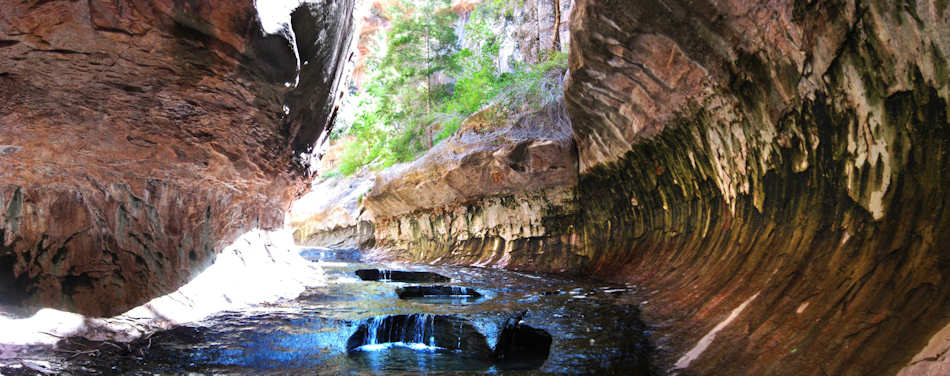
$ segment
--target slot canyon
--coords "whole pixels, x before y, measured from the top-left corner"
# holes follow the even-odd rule
[[[950,375],[950,249],[950,51],[950,3],[946,0],[62,0],[4,0],[0,6],[0,375],[93,374],[549,374],[698,375]]]

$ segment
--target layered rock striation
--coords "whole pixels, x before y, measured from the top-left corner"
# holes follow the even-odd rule
[[[352,1],[307,2],[296,9],[281,33],[265,35],[252,0],[232,2],[144,0],[126,1],[93,0],[89,1],[24,1],[5,4],[0,13],[0,225],[0,304],[31,308],[46,306],[94,315],[114,315],[179,287],[208,265],[222,247],[250,229],[280,227],[290,202],[306,187],[310,176],[305,159],[333,116],[339,78],[348,57]]]
[[[950,144],[950,69],[950,9],[944,1],[624,1],[577,0],[572,18],[571,79],[565,90],[580,155],[579,201],[585,203],[578,220],[578,233],[590,262],[575,266],[595,276],[642,285],[649,303],[644,314],[662,324],[660,343],[671,355],[670,365],[691,374],[894,374],[912,360],[950,315],[947,244],[950,239],[948,151]],[[914,367],[941,360],[937,357],[918,357]]]
[[[525,108],[510,113],[499,105],[488,108],[466,120],[456,135],[436,146],[420,159],[385,170],[378,175],[374,187],[364,200],[364,205],[374,218],[376,245],[381,255],[419,262],[471,264],[485,266],[533,269],[579,263],[569,246],[573,221],[578,209],[574,187],[577,181],[577,159],[569,121],[562,103],[553,103],[539,109]]]

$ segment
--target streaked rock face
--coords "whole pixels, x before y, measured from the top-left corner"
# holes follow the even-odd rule
[[[552,104],[542,109],[500,115],[491,107],[465,121],[457,134],[439,144],[418,160],[385,170],[377,176],[375,186],[362,202],[374,218],[376,245],[383,257],[422,262],[459,263],[538,270],[576,264],[580,257],[571,253],[569,230],[578,209],[574,187],[577,182],[576,154],[567,117],[562,104]]]
[[[649,293],[645,315],[665,324],[658,331],[674,362],[696,374],[893,374],[912,360],[950,315],[947,243],[950,239],[948,151],[950,144],[950,69],[950,9],[945,1],[626,1],[578,0],[572,18],[571,82],[565,91],[581,158],[579,234],[591,261],[577,267],[593,275],[641,284]],[[706,347],[693,345],[723,322]]]
[[[295,46],[284,35],[264,35],[251,0],[228,2],[151,0],[119,1],[94,0],[77,2],[22,1],[5,4],[0,11],[0,226],[0,304],[32,308],[46,306],[95,315],[113,315],[177,288],[207,266],[221,248],[249,229],[281,226],[284,211],[305,186],[310,175],[300,155],[311,150],[332,114],[338,79],[348,55],[352,1],[316,2],[297,9],[292,16]],[[298,69],[297,53],[309,63]]]

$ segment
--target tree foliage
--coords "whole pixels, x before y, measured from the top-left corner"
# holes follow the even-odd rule
[[[456,35],[455,27],[458,16],[449,10],[450,0],[428,0],[414,1],[402,0],[387,11],[392,26],[375,48],[367,63],[368,79],[356,98],[359,108],[353,123],[334,132],[336,137],[348,134],[356,135],[344,148],[336,172],[347,176],[365,167],[380,168],[415,159],[435,144],[455,133],[465,118],[503,96],[507,103],[524,104],[546,100],[545,96],[558,95],[561,89],[550,83],[551,70],[562,72],[567,61],[563,53],[553,52],[539,65],[516,65],[514,72],[500,73],[497,62],[502,40],[492,29],[492,24],[511,11],[493,2],[487,2],[477,7],[465,24],[463,35]]]

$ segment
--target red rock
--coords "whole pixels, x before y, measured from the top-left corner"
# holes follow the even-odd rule
[[[263,34],[251,0],[237,2],[149,0],[119,1],[94,0],[77,2],[21,1],[0,7],[0,111],[0,199],[0,302],[25,307],[47,306],[95,315],[113,315],[177,288],[210,264],[218,250],[242,233],[256,227],[271,228],[282,225],[284,211],[306,186],[310,174],[298,155],[311,149],[330,118],[348,43],[352,2],[337,3],[330,8],[295,12],[294,22],[301,59],[311,60],[300,73],[300,84],[295,88],[283,85],[297,78],[296,57],[284,37]],[[315,25],[326,26],[327,39],[315,40]]]
[[[577,0],[572,18],[571,79],[565,91],[580,157],[578,231],[590,260],[569,267],[594,276],[638,285],[650,293],[644,315],[662,326],[655,333],[673,359],[661,367],[685,366],[688,374],[757,375],[816,374],[844,375],[895,374],[921,351],[950,315],[947,244],[950,240],[948,149],[950,142],[950,77],[946,68],[950,50],[950,8],[943,1],[885,2],[878,1],[788,0],[661,1]],[[945,359],[931,356],[907,374],[945,370]]]

